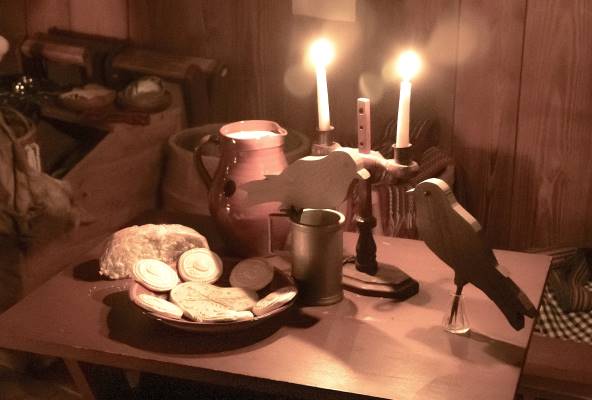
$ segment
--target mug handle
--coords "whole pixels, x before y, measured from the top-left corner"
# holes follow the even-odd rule
[[[208,190],[212,187],[212,178],[206,168],[203,162],[202,157],[202,149],[204,145],[210,142],[215,143],[219,143],[218,136],[211,134],[207,134],[200,139],[197,145],[194,150],[193,156],[194,166],[198,174],[201,178],[205,185]]]
[[[286,250],[274,249],[274,244],[272,239],[274,235],[273,236],[274,231],[273,229],[274,223],[273,225],[273,220],[279,218],[290,218],[290,214],[284,212],[272,213],[268,214],[268,250],[269,254],[278,255],[286,255],[290,252]]]

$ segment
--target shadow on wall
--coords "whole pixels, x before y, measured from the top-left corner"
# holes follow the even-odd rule
[[[454,192],[457,199],[462,206],[475,217],[482,227],[489,244],[494,248],[519,250],[529,248],[541,243],[538,233],[533,231],[538,212],[536,205],[536,193],[527,193],[523,182],[529,182],[538,178],[535,173],[532,160],[520,163],[528,168],[515,169],[516,162],[513,154],[501,153],[479,148],[460,145],[456,142],[454,156],[457,165]],[[551,244],[552,240],[546,239],[545,242]]]

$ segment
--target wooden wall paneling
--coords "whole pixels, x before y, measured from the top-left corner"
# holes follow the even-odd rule
[[[526,11],[526,1],[507,0],[493,2],[485,0],[465,0],[461,2],[459,33],[458,62],[455,103],[453,155],[463,174],[466,207],[484,227],[486,235],[493,246],[503,248],[509,247],[509,233],[513,221],[510,215],[513,200],[513,173],[520,80],[523,35]]]
[[[335,49],[335,58],[327,68],[327,80],[331,123],[335,128],[335,139],[345,145],[356,144],[356,99],[361,96],[358,87],[358,79],[364,56],[361,33],[361,27],[363,16],[358,13],[356,22],[327,20],[295,15],[290,44],[292,48],[291,57],[292,66],[299,62],[305,72],[302,77],[304,85],[310,90],[308,95],[300,98],[300,112],[297,117],[301,120],[301,129],[310,133],[314,140],[318,123],[318,116],[316,90],[316,81],[314,69],[308,58],[308,52],[311,44],[320,37],[325,37],[333,42]]]
[[[48,29],[54,27],[67,30],[70,29],[70,0],[26,0],[27,20],[27,33],[31,35],[37,32],[47,32]]]
[[[233,65],[229,65],[229,57],[232,53],[232,36],[234,29],[234,22],[236,11],[234,6],[235,2],[223,1],[181,1],[171,2],[167,1],[129,0],[129,27],[130,39],[139,46],[167,53],[213,58],[229,67],[230,72],[235,69]],[[228,98],[226,94],[231,86],[228,77],[216,81],[214,96],[211,100],[210,108],[212,121],[223,121],[228,120]]]
[[[421,53],[423,57],[423,67],[421,73],[413,82],[412,99],[412,122],[424,119],[436,119],[439,125],[439,147],[448,152],[452,151],[455,91],[456,84],[458,35],[460,0],[405,0],[404,5],[404,16],[405,30],[404,37],[401,43],[402,47],[412,47]]]
[[[265,1],[250,0],[233,4],[229,35],[224,38],[230,42],[226,47],[214,49],[210,48],[210,52],[224,52],[218,57],[229,65],[227,101],[229,102],[228,116],[229,120],[250,119],[271,119],[285,124],[279,110],[284,92],[281,80],[287,55],[286,42],[288,37],[291,18],[289,2]],[[209,43],[210,46],[218,44]]]
[[[592,170],[589,165],[592,142],[590,131],[592,124],[592,97],[589,92],[592,85],[592,25],[589,20],[592,13],[592,3],[587,1],[561,1],[540,0],[529,2],[526,26],[523,70],[515,170],[513,184],[511,244],[516,248],[541,247],[567,245],[592,246]]]
[[[173,2],[165,0],[128,0],[129,26],[129,37],[136,44],[142,47],[173,54],[186,55],[204,56],[206,35],[203,9],[205,1],[197,0],[177,0]]]
[[[0,65],[0,74],[18,73],[20,69],[16,50],[26,35],[26,9],[24,0],[16,1],[12,0],[0,0],[0,34],[9,42],[10,46],[9,52],[5,55]]]
[[[128,37],[128,11],[127,0],[103,0],[99,1],[93,0],[73,0],[69,2],[70,30],[77,32],[112,37],[124,39]]]
[[[174,2],[164,1],[128,0],[129,32],[129,37],[134,44],[144,48],[151,49],[170,54],[196,56],[212,58],[208,51],[207,42],[211,35],[206,31],[205,20],[205,9],[207,4],[213,2],[191,1],[178,1]],[[225,100],[219,96],[209,100],[208,107],[211,121],[223,120],[220,110]],[[215,87],[216,93],[221,91],[219,87]],[[182,90],[191,90],[186,87]],[[220,83],[217,79],[216,86]]]

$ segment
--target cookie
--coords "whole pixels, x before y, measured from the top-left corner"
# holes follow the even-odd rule
[[[266,314],[281,307],[294,299],[297,293],[297,289],[293,286],[287,286],[270,293],[266,296],[260,300],[254,305],[252,310],[255,315],[258,316]]]
[[[223,288],[208,284],[190,281],[179,284],[171,291],[170,296],[172,302],[178,305],[182,308],[185,303],[201,300],[208,300],[216,303],[230,310],[241,311],[249,310],[255,305],[258,300],[258,295],[254,292],[249,290],[238,288]]]
[[[146,310],[158,315],[166,317],[178,319],[182,318],[183,314],[183,310],[176,305],[164,299],[153,295],[142,293],[137,296],[134,300],[135,304]]]
[[[193,321],[202,322],[233,322],[253,319],[253,314],[249,311],[236,311],[228,308],[216,302],[205,299],[189,300],[185,299],[179,303],[179,307],[183,310],[185,316]]]
[[[139,259],[134,265],[132,271],[133,278],[147,288],[156,292],[162,292],[172,290],[180,281],[178,275],[170,266],[160,260],[152,259]]]
[[[207,283],[212,283],[218,280],[222,274],[223,270],[223,265],[221,259],[217,254],[206,248],[195,248],[186,251],[181,255],[177,263],[179,274],[184,281],[191,281]]]
[[[256,304],[259,299],[255,291],[249,289],[233,287],[223,288],[218,286],[211,299],[214,301],[234,310],[238,311],[249,310]]]
[[[272,281],[275,269],[262,258],[251,258],[240,261],[232,270],[229,278],[230,286],[248,289],[256,291],[260,290],[267,286]]]
[[[186,301],[203,300],[207,300],[211,297],[213,292],[217,289],[214,285],[197,282],[193,282],[189,281],[180,284],[173,288],[170,293],[170,300],[176,304]]]

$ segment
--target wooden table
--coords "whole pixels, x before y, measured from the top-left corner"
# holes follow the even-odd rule
[[[145,317],[128,300],[125,281],[100,280],[97,274],[98,264],[93,261],[67,269],[58,274],[0,317],[0,347],[62,357],[88,397],[92,395],[77,367],[79,361],[127,369],[143,371],[271,393],[289,393],[294,396],[324,398],[471,399],[513,399],[533,327],[533,320],[527,320],[525,329],[515,332],[494,305],[483,293],[468,285],[464,292],[472,330],[469,336],[453,335],[442,330],[441,322],[452,286],[452,272],[419,241],[377,237],[379,260],[397,265],[420,282],[420,293],[405,302],[397,303],[387,299],[366,297],[346,292],[344,300],[334,306],[294,308],[282,317],[260,325],[258,329],[226,336],[210,336],[173,330]],[[535,304],[539,304],[549,265],[548,256],[497,251],[496,255],[515,281]],[[357,236],[345,233],[345,249],[352,251]]]

